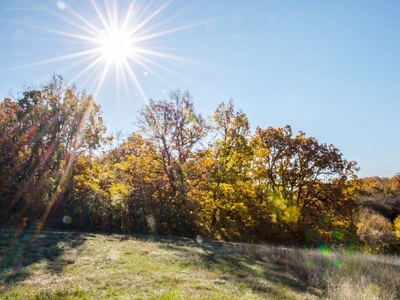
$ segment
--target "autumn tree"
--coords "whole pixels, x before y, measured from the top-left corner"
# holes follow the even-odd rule
[[[356,175],[357,163],[343,159],[342,153],[332,145],[321,144],[314,138],[308,137],[302,132],[294,136],[290,127],[257,129],[252,136],[248,119],[244,112],[235,110],[232,100],[218,106],[211,121],[195,111],[192,99],[188,92],[172,91],[168,100],[150,101],[139,112],[136,124],[138,130],[108,149],[99,152],[99,147],[107,141],[99,107],[91,96],[64,81],[61,76],[53,76],[52,80],[39,88],[27,89],[16,99],[6,98],[0,105],[0,216],[4,223],[72,228],[80,230],[98,230],[112,232],[133,232],[192,236],[200,232],[214,238],[243,241],[294,242],[302,243],[319,239],[330,242],[341,241],[357,231],[353,218],[356,211],[356,204],[353,199],[360,183]],[[361,204],[366,207],[372,197],[383,197],[390,210],[383,212],[392,222],[398,215],[395,205],[400,191],[399,175],[389,179],[374,179],[361,181]],[[371,230],[365,226],[358,229],[366,242],[369,238]]]
[[[153,143],[138,133],[133,133],[116,149],[117,153],[110,156],[109,152],[103,157],[103,161],[113,173],[115,177],[110,180],[109,191],[112,205],[115,207],[119,206],[121,215],[122,227],[125,231],[145,233],[168,233],[167,229],[169,225],[167,221],[163,219],[163,210],[166,200],[169,195],[169,190],[165,188],[168,184],[168,179],[159,161],[159,154]],[[158,224],[154,223],[156,219]]]
[[[213,118],[213,132],[217,135],[211,142],[199,166],[199,174],[203,174],[204,179],[199,186],[201,206],[200,216],[205,233],[215,238],[223,239],[255,241],[260,239],[260,230],[269,219],[263,207],[255,199],[254,186],[251,176],[251,161],[253,153],[250,144],[250,126],[246,114],[241,111],[235,111],[234,104],[231,99],[228,103],[221,103],[215,111]]]
[[[61,76],[54,75],[51,81],[37,89],[26,89],[18,100],[6,99],[1,105],[2,116],[0,128],[1,136],[4,141],[1,151],[1,160],[10,160],[11,164],[2,170],[0,177],[9,183],[0,196],[4,220],[21,218],[32,221],[38,221],[41,217],[42,225],[63,198],[68,198],[68,194],[72,168],[77,156],[94,149],[100,144],[105,129],[100,116],[100,109],[94,102],[93,97],[83,92],[78,92],[75,86],[68,86]]]
[[[196,157],[195,153],[201,148],[203,139],[207,136],[209,129],[207,122],[200,114],[196,113],[192,99],[189,93],[177,90],[170,93],[170,99],[158,101],[151,100],[139,113],[137,124],[143,136],[151,142],[157,150],[157,160],[153,161],[153,165],[160,165],[168,183],[168,190],[163,205],[164,217],[169,221],[158,221],[162,223],[170,222],[169,229],[172,232],[176,232],[193,231],[194,223],[188,221],[195,208],[195,203],[194,199],[189,199],[188,194],[190,187],[188,183],[189,176],[193,175],[192,169],[196,163]]]
[[[294,237],[300,241],[304,240],[307,230],[312,230],[315,240],[315,234],[324,239],[328,239],[337,232],[337,237],[342,236],[345,229],[351,227],[351,217],[354,211],[355,205],[351,197],[351,188],[349,181],[356,178],[357,167],[355,162],[345,160],[339,150],[332,145],[321,144],[314,138],[308,137],[302,132],[293,137],[291,127],[287,125],[282,128],[274,128],[270,127],[266,129],[257,128],[252,143],[254,154],[252,169],[254,180],[257,184],[256,192],[258,200],[268,207],[276,224],[280,224],[288,236]]]
[[[28,131],[24,130],[23,124],[17,114],[20,110],[19,103],[7,97],[0,105],[0,161],[1,165],[0,174],[0,200],[2,224],[12,222],[16,222],[22,224],[26,223],[19,213],[22,210],[27,211],[23,207],[23,201],[19,198],[22,193],[24,185],[22,175],[20,170],[24,162],[28,157],[28,153],[24,150],[28,147],[25,145],[33,139],[33,130]]]
[[[379,214],[393,222],[400,214],[400,175],[398,174],[390,178],[382,177],[370,177],[362,178],[361,181],[360,193],[356,198],[357,203],[363,208],[367,208]]]

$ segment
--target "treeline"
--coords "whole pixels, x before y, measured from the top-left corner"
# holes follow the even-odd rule
[[[232,101],[218,105],[212,118],[206,118],[196,112],[189,92],[172,91],[168,100],[151,101],[138,112],[135,131],[122,141],[118,135],[107,137],[100,110],[91,96],[65,83],[61,76],[54,76],[51,81],[37,89],[27,89],[16,99],[6,98],[0,105],[0,218],[3,226],[68,229],[90,231],[192,236],[201,235],[212,238],[238,241],[304,245],[335,244],[346,246],[363,246],[374,252],[380,242],[389,244],[378,251],[394,251],[399,248],[394,225],[400,213],[398,208],[400,175],[390,181],[394,188],[380,190],[379,179],[357,179],[357,163],[344,159],[341,151],[332,145],[323,144],[301,132],[294,135],[290,127],[259,129],[251,133],[246,113],[236,110]],[[378,242],[370,237],[376,225],[367,224],[368,214],[381,217],[391,226],[391,237]]]

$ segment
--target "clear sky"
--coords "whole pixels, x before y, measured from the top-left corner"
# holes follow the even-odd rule
[[[137,112],[149,98],[166,99],[169,91],[177,88],[190,91],[198,111],[205,115],[211,115],[219,103],[233,98],[237,109],[241,109],[248,115],[252,128],[291,125],[295,134],[300,130],[324,143],[333,144],[340,149],[347,160],[356,160],[361,168],[360,176],[392,176],[400,171],[400,1],[353,1],[215,0],[136,1],[44,0],[2,0],[0,4],[0,98],[4,99],[11,91],[15,96],[24,83],[38,85],[49,80],[52,73],[60,74],[69,81],[95,95],[96,102],[101,105],[106,124],[110,132],[121,130],[126,134],[132,133]]]

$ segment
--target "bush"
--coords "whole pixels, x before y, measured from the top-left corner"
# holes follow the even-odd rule
[[[385,253],[392,252],[396,249],[397,241],[396,235],[391,222],[386,218],[379,214],[368,209],[365,208],[360,211],[359,219],[359,223],[357,225],[357,234],[360,239],[363,243],[366,251],[374,253]]]

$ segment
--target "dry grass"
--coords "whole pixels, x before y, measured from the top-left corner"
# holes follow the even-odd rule
[[[253,245],[207,241],[199,244],[192,240],[180,238],[166,238],[147,236],[133,236],[46,232],[3,230],[0,234],[0,299],[7,299],[325,299],[398,299],[400,288],[399,267],[400,261],[397,257],[379,256],[351,253],[286,248],[261,245]]]
[[[315,288],[322,292],[323,297],[327,299],[358,299],[362,300],[371,299],[400,299],[400,258],[396,256],[382,255],[375,255],[364,253],[340,251],[331,251],[326,246],[318,250],[304,249],[291,249],[275,247],[257,246],[259,248],[253,252],[257,253],[262,259],[283,267],[297,278],[302,281],[307,288]]]

